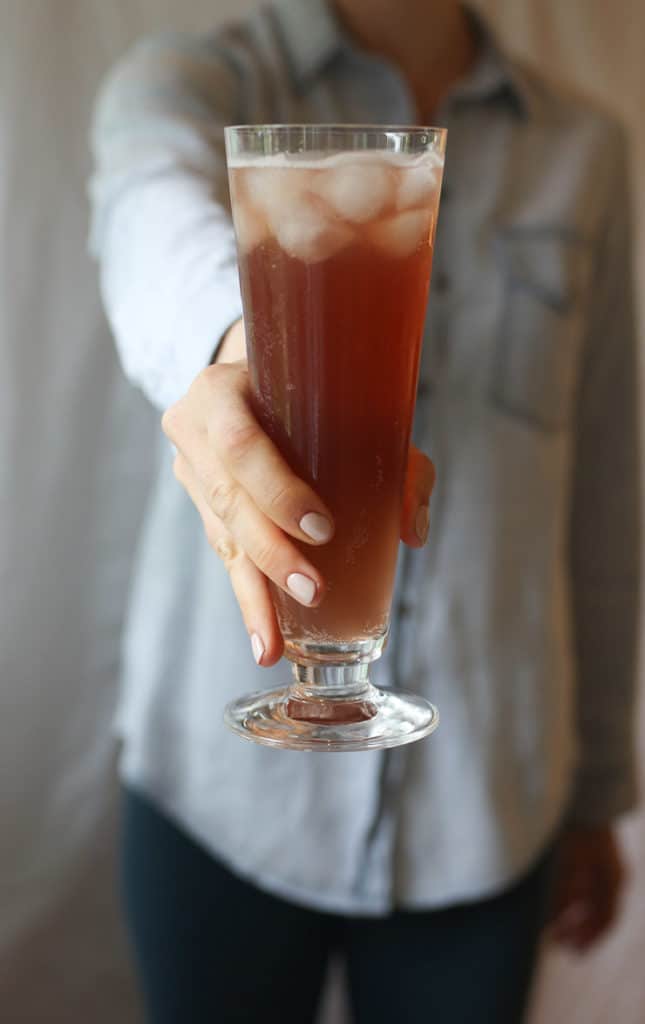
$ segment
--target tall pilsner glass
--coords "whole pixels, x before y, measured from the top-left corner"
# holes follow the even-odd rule
[[[294,679],[289,687],[248,695],[226,707],[226,723],[243,737],[276,747],[325,750],[355,750],[391,747],[425,737],[438,723],[437,709],[417,695],[374,688],[369,679],[369,663],[380,656],[386,640],[399,541],[404,484],[439,202],[446,132],[439,129],[378,126],[280,125],[231,127],[225,131],[233,217],[237,239],[250,379],[256,416],[292,468],[326,502],[336,521],[334,538],[322,547],[301,546],[326,581],[326,593],[319,608],[305,608],[275,586],[272,593]]]

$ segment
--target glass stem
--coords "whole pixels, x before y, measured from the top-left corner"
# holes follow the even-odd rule
[[[370,720],[376,713],[376,708],[369,698],[373,693],[369,679],[369,663],[342,664],[318,666],[305,665],[293,663],[293,671],[295,679],[289,691],[287,703],[287,714],[291,719],[312,722],[346,724]]]
[[[335,664],[316,666],[294,663],[292,667],[296,684],[292,688],[300,696],[311,699],[345,698],[356,699],[365,695],[369,687],[369,663]]]

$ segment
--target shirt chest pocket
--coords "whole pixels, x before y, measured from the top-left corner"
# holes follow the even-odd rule
[[[573,415],[579,364],[586,326],[586,314],[591,263],[591,247],[589,243],[563,230],[510,228],[499,233],[495,241],[496,256],[502,279],[501,311],[495,343],[490,387],[492,400],[500,409],[546,431],[557,431],[567,428]]]

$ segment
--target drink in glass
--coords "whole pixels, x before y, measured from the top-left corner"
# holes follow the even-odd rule
[[[441,130],[329,126],[276,126],[226,129],[230,190],[237,241],[251,387],[256,416],[295,472],[313,487],[334,514],[334,539],[318,548],[302,545],[326,581],[326,593],[319,608],[305,608],[275,586],[272,591],[288,659],[294,663],[296,680],[289,689],[237,701],[227,709],[227,722],[248,737],[273,745],[313,749],[354,749],[389,746],[425,736],[437,722],[436,711],[421,698],[375,690],[368,681],[368,663],[379,656],[385,644],[399,541],[404,482],[414,407],[446,136]]]

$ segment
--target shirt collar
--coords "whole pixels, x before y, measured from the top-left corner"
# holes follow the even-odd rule
[[[275,0],[274,9],[293,77],[301,85],[315,77],[329,61],[342,52],[356,52],[356,48],[347,34],[343,30],[328,0]],[[521,115],[528,116],[535,112],[533,91],[529,79],[523,70],[506,51],[483,16],[465,1],[464,7],[480,40],[480,55],[473,70],[450,90],[447,101],[483,101],[502,96],[509,99]]]
[[[462,3],[479,40],[479,56],[474,68],[464,79],[456,83],[448,94],[447,102],[451,103],[456,100],[477,101],[484,101],[499,97],[507,98],[522,116],[532,116],[535,112],[535,99],[530,81],[523,69],[506,50],[489,24],[482,15],[467,3]]]
[[[334,13],[330,3],[325,0],[276,0],[274,7],[279,29],[285,48],[293,77],[300,85],[314,77],[332,58],[345,49],[351,49],[350,41],[342,29]]]

